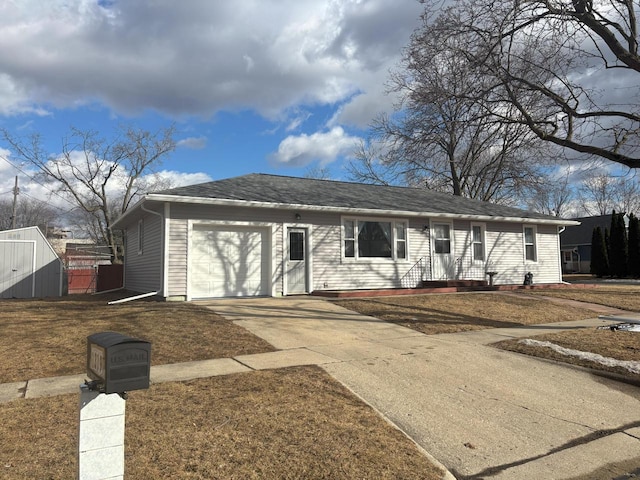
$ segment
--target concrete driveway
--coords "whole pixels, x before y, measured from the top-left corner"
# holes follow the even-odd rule
[[[584,371],[492,348],[488,344],[502,339],[603,323],[599,320],[513,329],[496,329],[462,333],[426,336],[409,329],[351,312],[322,299],[303,297],[217,300],[206,302],[209,307],[284,351],[294,354],[306,353],[310,363],[318,364],[397,426],[459,478],[541,479],[615,478],[622,472],[640,468],[640,388],[606,379]]]

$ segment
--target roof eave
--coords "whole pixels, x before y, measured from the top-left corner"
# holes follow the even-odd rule
[[[129,217],[143,204],[145,200],[149,195],[143,197],[121,215],[112,223],[111,228],[116,229],[122,229],[127,223],[124,221]]]
[[[480,215],[460,214],[424,211],[420,212],[401,210],[391,210],[369,209],[298,204],[277,203],[254,201],[212,198],[172,195],[148,194],[139,202],[116,221],[114,225],[120,224],[130,211],[134,210],[139,204],[145,200],[160,202],[187,203],[195,204],[225,206],[240,206],[256,208],[269,208],[306,211],[315,211],[343,213],[391,216],[440,218],[454,218],[478,221],[495,221],[556,225],[560,226],[579,225],[578,221],[563,219],[540,219],[536,218]]]

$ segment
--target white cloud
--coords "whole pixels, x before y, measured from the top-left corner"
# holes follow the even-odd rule
[[[198,137],[188,137],[184,139],[180,140],[176,143],[177,147],[180,147],[197,150],[206,148],[207,142],[207,138],[203,136]]]
[[[344,108],[345,120],[356,123],[385,102],[379,100],[380,88],[417,23],[422,6],[414,0],[358,0],[303,2],[296,0],[191,1],[187,4],[167,0],[98,2],[94,0],[23,0],[19,2],[3,2],[0,6],[0,115],[27,112],[46,114],[48,109],[100,102],[119,113],[137,113],[150,109],[174,116],[188,114],[211,115],[218,111],[250,109],[272,118],[297,105],[333,105],[354,98],[358,105]]]
[[[175,171],[162,170],[154,175],[158,177],[166,182],[169,186],[169,188],[174,188],[184,186],[197,184],[212,181],[212,178],[207,174],[201,172],[193,173],[187,173]]]
[[[311,117],[311,113],[305,112],[297,115],[291,119],[285,130],[289,132],[296,130],[307,120]]]
[[[72,198],[59,190],[60,184],[37,176],[37,172],[29,169],[25,166],[21,166],[21,170],[16,169],[8,163],[0,159],[0,200],[12,199],[15,176],[18,176],[19,186],[19,195],[44,202],[63,213],[78,207]],[[143,193],[211,181],[211,177],[207,174],[202,172],[188,173],[169,170],[163,170],[158,172],[144,176],[139,179],[139,185]],[[118,168],[107,185],[107,196],[112,199],[118,198],[124,188],[126,178],[122,170]],[[83,167],[85,158],[82,152],[71,152],[71,158],[75,166],[79,168]],[[88,195],[88,190],[77,182],[73,186],[79,193]],[[0,148],[0,157],[10,158],[8,150]],[[109,162],[102,163],[102,169],[105,171],[113,164]],[[69,166],[63,169],[70,171]]]
[[[0,171],[3,175],[3,180],[6,180],[5,176],[11,172],[15,170],[11,163],[11,152],[8,150],[0,147]],[[1,182],[0,184],[1,185],[5,182]],[[3,188],[0,185],[0,190]]]
[[[318,132],[311,135],[303,134],[296,136],[290,136],[284,139],[280,144],[277,151],[270,156],[270,160],[276,164],[290,166],[305,166],[314,161],[319,161],[321,166],[326,165],[334,161],[341,156],[349,156],[351,155],[360,139],[356,137],[348,135],[341,127],[335,127],[327,132]]]

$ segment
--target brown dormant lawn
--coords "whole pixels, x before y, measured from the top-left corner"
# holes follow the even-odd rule
[[[581,288],[543,289],[528,290],[526,293],[533,296],[545,296],[568,299],[585,302],[598,304],[635,312],[640,312],[640,285],[612,285],[602,284],[594,288],[585,289]]]
[[[271,345],[204,307],[184,302],[174,302],[136,301],[108,306],[107,301],[117,297],[81,295],[73,295],[60,299],[30,300],[0,300],[0,356],[3,360],[0,370],[0,383],[26,380],[44,377],[84,373],[86,357],[86,337],[93,333],[104,331],[114,331],[152,342],[152,364],[156,365],[213,358],[223,358],[237,355],[268,352],[275,350]]]
[[[149,390],[131,392],[127,401],[125,443],[125,478],[130,479],[330,479],[439,479],[442,475],[412,442],[318,367],[297,367],[286,369],[255,372],[191,381],[152,385]],[[0,446],[0,479],[73,479],[77,468],[77,394],[56,397],[14,401],[0,406]]]
[[[148,390],[131,392],[127,402],[125,451],[126,479],[349,479],[354,478],[438,480],[443,475],[411,441],[318,367],[298,367],[152,385]],[[86,336],[97,331],[113,330],[152,341],[152,364],[271,351],[273,347],[205,308],[187,303],[160,303],[144,301],[108,306],[105,297],[71,297],[53,301],[0,301],[0,354],[4,360],[0,369],[3,382],[84,371]],[[78,394],[45,398],[19,399],[0,405],[0,479],[74,479],[77,470]]]
[[[635,332],[615,331],[608,329],[594,329],[589,329],[536,336],[535,340],[550,342],[569,349],[592,353],[618,360],[640,362],[640,333]],[[640,285],[612,285],[602,284],[594,288],[587,289],[577,288],[549,289],[530,290],[525,293],[532,296],[561,298],[602,305],[640,313]],[[593,369],[621,374],[635,381],[640,381],[640,375],[634,374],[620,367],[610,367],[578,358],[559,354],[546,347],[526,345],[514,340],[496,343],[500,348],[581,366]]]
[[[549,342],[562,347],[578,351],[591,353],[618,360],[640,362],[640,333],[635,332],[615,331],[604,329],[590,328],[551,334],[539,335],[531,338],[535,340]],[[616,373],[640,382],[640,375],[632,373],[621,367],[613,367],[572,356],[563,355],[547,347],[523,344],[518,340],[509,340],[494,344],[496,347],[516,352],[585,367],[597,370]]]
[[[535,298],[518,295],[506,295],[493,293],[435,294],[427,295],[364,298],[340,300],[335,302],[346,308],[407,327],[428,334],[446,333],[491,328],[515,327],[523,325],[547,323],[591,318],[595,316],[592,310],[563,306]]]

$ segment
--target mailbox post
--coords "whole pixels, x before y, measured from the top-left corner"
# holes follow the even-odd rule
[[[80,385],[78,479],[83,480],[124,479],[124,438],[126,391],[149,388],[151,346],[150,342],[133,338],[114,332],[103,332],[93,334],[87,337],[87,355],[86,364],[88,377],[93,381]]]

